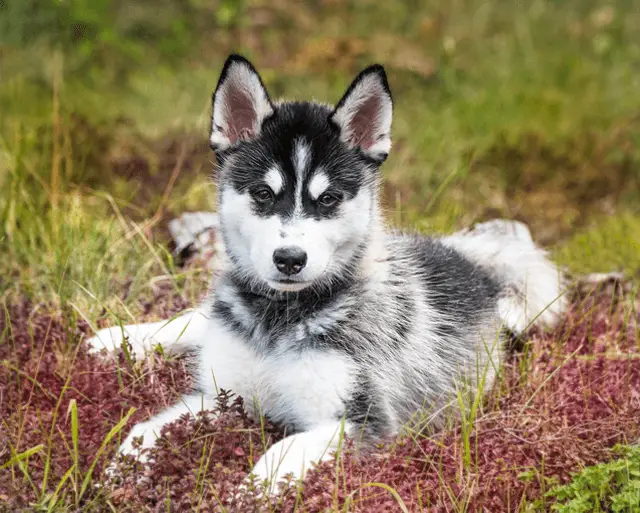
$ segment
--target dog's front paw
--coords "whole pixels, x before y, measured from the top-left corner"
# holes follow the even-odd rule
[[[122,469],[121,464],[123,455],[131,458],[136,462],[144,467],[148,467],[152,462],[149,453],[149,449],[153,447],[158,437],[153,425],[148,422],[142,422],[135,425],[131,431],[119,447],[117,455],[105,469],[104,472],[108,480],[112,481],[122,475]],[[144,476],[142,474],[138,482],[144,481]]]
[[[137,459],[142,462],[146,461],[148,450],[155,445],[155,443],[159,436],[154,423],[146,422],[140,422],[133,427],[131,431],[120,446],[119,453],[123,455],[127,455],[136,456]]]
[[[94,336],[88,338],[86,342],[90,353],[95,353],[99,352],[103,349],[107,349],[108,352],[114,352],[118,349],[121,348],[125,340],[125,335],[123,331],[119,326],[114,326],[116,327],[105,328],[96,332]]]
[[[128,344],[127,348],[135,358],[142,358],[145,354],[146,350],[150,348],[150,344],[145,344],[145,340],[140,340],[136,338],[127,330],[125,330],[119,326],[105,328],[100,330],[93,336],[87,339],[88,352],[91,354],[99,353],[102,349],[106,349],[110,355],[115,354],[118,350],[122,348],[126,341]]]
[[[319,455],[313,454],[313,451],[294,435],[284,439],[272,446],[258,461],[245,481],[244,486],[249,488],[257,486],[261,492],[272,496],[280,494],[282,490],[290,485],[303,479],[306,472],[312,466],[313,462]]]

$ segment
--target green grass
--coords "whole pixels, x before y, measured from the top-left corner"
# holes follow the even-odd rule
[[[616,513],[632,513],[640,511],[640,445],[629,447],[616,447],[613,453],[620,457],[611,461],[585,468],[582,472],[575,474],[570,482],[565,485],[553,488],[545,495],[556,501],[551,505],[552,511],[563,513],[593,513],[610,511]]]
[[[114,225],[114,209],[103,197],[110,194],[118,208],[136,212],[138,221],[152,215],[170,177],[159,168],[165,155],[152,141],[165,139],[206,141],[209,100],[219,67],[229,50],[241,50],[254,59],[274,95],[336,101],[358,68],[373,60],[386,63],[395,97],[394,149],[386,168],[385,198],[391,222],[423,230],[445,231],[497,215],[525,219],[543,243],[562,243],[562,261],[584,261],[593,222],[612,212],[625,218],[618,226],[637,225],[639,186],[640,89],[634,63],[640,54],[640,38],[634,30],[640,18],[631,1],[601,5],[596,2],[532,2],[524,6],[504,1],[411,2],[383,4],[363,0],[325,6],[302,5],[285,9],[255,1],[217,10],[195,1],[157,9],[142,1],[134,3],[133,19],[123,21],[125,3],[115,2],[102,17],[82,2],[69,6],[52,2],[37,20],[42,35],[30,39],[29,24],[14,23],[5,37],[0,64],[1,139],[0,184],[9,194],[0,199],[6,235],[1,248],[12,253],[20,246],[18,258],[5,260],[6,271],[28,277],[25,266],[51,277],[50,288],[61,281],[71,254],[59,248],[65,244],[93,270],[92,254],[105,258],[102,249],[124,235]],[[210,158],[198,153],[199,165],[180,180],[170,199],[175,210],[208,208],[211,196],[206,191]],[[150,162],[150,184],[136,187],[112,171],[114,161],[137,158]],[[144,267],[150,255],[130,248],[130,267]],[[5,24],[27,14],[17,7],[0,12]],[[85,26],[81,39],[75,41],[67,17]],[[609,269],[607,246],[590,261]],[[105,273],[127,275],[128,271],[104,260]],[[81,284],[88,273],[80,269],[69,274]],[[93,226],[93,241],[87,241],[87,225]],[[259,41],[249,39],[260,27]],[[270,22],[263,28],[259,13]],[[68,231],[53,229],[56,222]],[[278,51],[287,40],[287,51]]]
[[[574,273],[605,272],[622,272],[632,277],[640,277],[640,218],[626,213],[597,221],[590,229],[577,233],[561,244],[555,250],[555,257],[558,262],[564,265]]]

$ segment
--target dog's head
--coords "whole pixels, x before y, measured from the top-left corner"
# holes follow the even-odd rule
[[[386,158],[391,146],[390,133],[392,113],[392,101],[384,69],[378,65],[368,67],[359,74],[334,108],[311,102],[273,102],[255,68],[243,57],[232,55],[226,61],[213,97],[213,110],[210,142],[218,157],[218,199],[222,233],[226,250],[235,271],[279,291],[298,291],[319,283],[329,284],[348,274],[367,243],[373,222],[377,222],[378,168]]]

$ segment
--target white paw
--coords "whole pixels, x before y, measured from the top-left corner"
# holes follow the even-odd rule
[[[139,463],[146,465],[151,463],[148,449],[154,446],[159,434],[153,425],[148,422],[142,422],[135,425],[131,431],[119,447],[118,454],[132,457]],[[116,457],[105,469],[104,472],[109,481],[121,475],[118,462]],[[141,444],[134,444],[134,439],[142,437]],[[141,475],[140,481],[145,479]]]
[[[117,350],[122,346],[124,339],[122,330],[117,326],[99,330],[94,336],[87,339],[87,343],[90,352],[98,352],[106,348],[109,352]]]
[[[286,438],[273,445],[259,460],[255,465],[246,481],[245,487],[257,482],[264,491],[270,495],[276,495],[280,493],[281,484],[298,482],[304,479],[305,475],[315,464],[333,457],[332,451],[328,446],[327,440],[322,438],[316,439],[308,433],[300,433]]]
[[[159,435],[156,423],[141,422],[136,424],[121,445],[119,449],[119,452],[124,455],[135,455],[139,454],[141,450],[153,447]],[[138,446],[134,447],[134,439],[138,438],[142,437],[142,443]],[[137,458],[141,461],[145,461],[146,453],[145,451]]]
[[[129,332],[125,331],[119,326],[113,326],[113,327],[101,329],[94,336],[89,338],[86,342],[89,348],[89,353],[97,353],[106,348],[109,354],[115,353],[118,349],[122,348],[126,336],[131,351],[134,356],[139,357],[144,356],[145,352],[150,346],[150,344],[146,344],[142,341],[133,338]]]

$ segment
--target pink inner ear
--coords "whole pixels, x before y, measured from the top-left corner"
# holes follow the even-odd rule
[[[377,126],[379,122],[378,118],[380,113],[381,103],[379,96],[370,96],[359,105],[350,123],[351,134],[351,143],[364,149],[369,149],[375,144],[377,137]]]
[[[239,88],[232,88],[227,92],[225,100],[226,104],[225,115],[228,133],[225,134],[228,138],[231,144],[235,144],[239,140],[246,139],[254,135],[256,116],[256,111],[251,97]]]

